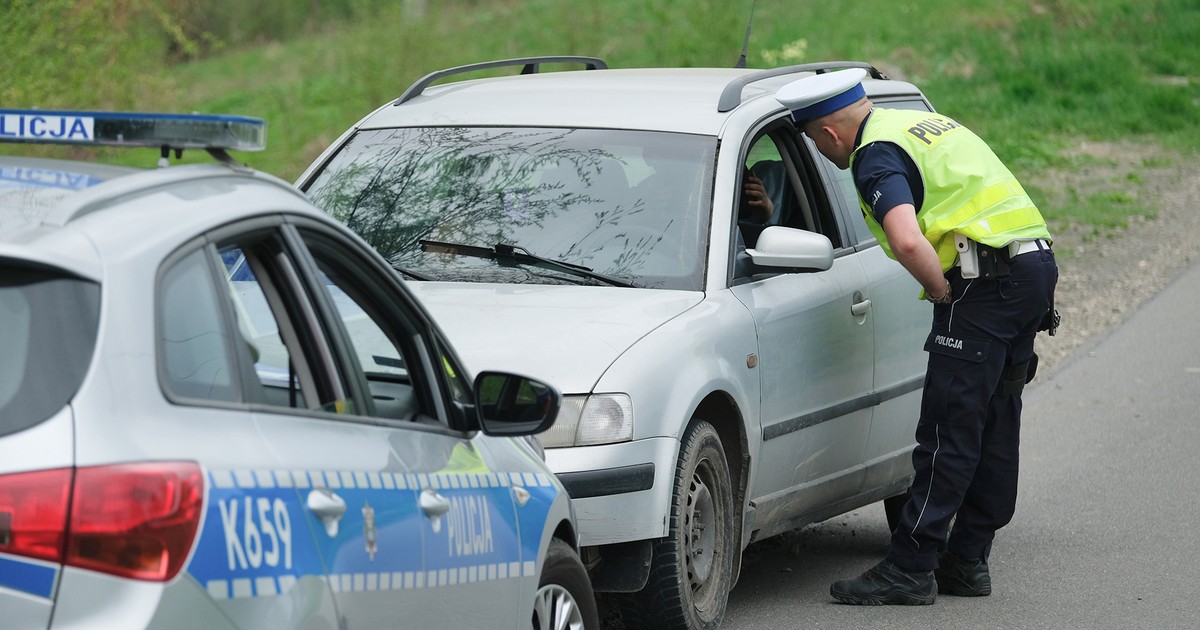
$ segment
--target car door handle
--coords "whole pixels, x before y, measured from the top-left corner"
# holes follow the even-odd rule
[[[338,533],[339,523],[346,510],[346,503],[341,497],[326,488],[315,488],[307,494],[306,507],[320,519],[329,537],[336,537]]]
[[[524,507],[529,501],[531,497],[531,493],[523,487],[519,486],[512,486],[512,496],[518,507]]]
[[[429,517],[434,518],[445,515],[450,510],[450,500],[440,495],[436,490],[429,488],[424,488],[420,494],[419,504],[423,512]]]
[[[871,300],[867,299],[852,304],[851,311],[853,316],[860,317],[865,316],[871,308],[872,304]]]
[[[429,519],[431,528],[435,534],[440,532],[442,518],[450,509],[450,500],[442,496],[435,490],[431,488],[426,488],[421,491],[419,499],[419,505],[421,509]]]

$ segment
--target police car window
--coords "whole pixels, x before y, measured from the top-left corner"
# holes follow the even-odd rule
[[[24,430],[46,420],[65,406],[80,386],[92,357],[98,326],[100,290],[96,284],[47,272],[0,265],[0,405],[0,436]]]
[[[186,398],[236,402],[241,398],[232,356],[232,338],[224,326],[218,294],[204,250],[199,248],[169,268],[162,278],[159,293],[159,345],[162,356],[163,385],[170,394]]]
[[[258,221],[222,229],[213,238],[219,242],[220,277],[225,286],[230,321],[235,323],[235,350],[238,354],[241,379],[247,394],[245,401],[269,406],[339,413],[356,413],[359,402],[352,397],[353,386],[338,369],[333,342],[320,328],[320,318],[304,281],[303,266],[287,239],[275,226]]]
[[[257,275],[251,267],[251,258],[240,246],[227,246],[219,251],[224,270],[224,279],[233,306],[239,334],[253,364],[253,383],[262,395],[262,401],[270,405],[297,408],[305,408],[304,396],[292,359],[291,353],[281,334],[281,329]]]
[[[409,421],[428,416],[423,410],[428,408],[420,366],[422,362],[416,357],[410,327],[400,314],[376,294],[380,287],[354,268],[354,261],[347,258],[347,254],[323,238],[305,234],[320,275],[320,281],[335,309],[351,351],[349,359],[354,363],[348,369],[347,377],[362,375],[369,399],[360,401],[354,406],[359,414],[392,420]]]
[[[355,300],[344,289],[331,279],[323,269],[322,279],[325,284],[346,328],[354,347],[357,359],[364,372],[370,374],[378,374],[407,379],[408,371],[404,357],[379,326]]]
[[[201,401],[295,410],[347,412],[351,406],[334,371],[328,344],[320,335],[312,334],[317,320],[294,265],[276,229],[260,228],[251,233],[230,237],[215,236],[219,247],[204,246],[168,262],[158,290],[158,312],[160,371],[163,389],[174,401],[191,403]],[[231,233],[240,229],[233,225],[218,232]]]

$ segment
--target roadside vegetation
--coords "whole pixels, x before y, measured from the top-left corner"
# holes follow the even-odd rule
[[[5,70],[0,75],[0,108],[144,110],[242,114],[269,120],[268,150],[236,157],[290,181],[346,128],[430,71],[482,60],[548,54],[599,55],[613,67],[735,65],[754,0],[610,0],[588,3],[551,0],[119,0],[9,0],[0,23],[0,49],[5,51]],[[1047,169],[1084,169],[1109,159],[1071,149],[1087,142],[1122,142],[1159,147],[1162,157],[1145,158],[1144,168],[1195,155],[1200,143],[1200,6],[1193,0],[1063,0],[795,2],[757,1],[747,60],[751,68],[829,60],[866,60],[891,76],[918,83],[938,108],[981,133],[1024,181]],[[1087,224],[1101,230],[1121,226],[1131,217],[1152,214],[1131,191],[1138,184],[1136,172],[1104,191],[1031,189],[1053,223]],[[157,158],[112,154],[112,161],[150,163]],[[22,153],[64,154],[61,148],[21,147]]]

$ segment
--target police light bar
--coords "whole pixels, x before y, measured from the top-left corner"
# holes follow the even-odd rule
[[[9,142],[168,148],[179,151],[189,149],[256,151],[265,150],[266,122],[260,119],[238,116],[219,115],[37,110],[0,109],[0,142]]]

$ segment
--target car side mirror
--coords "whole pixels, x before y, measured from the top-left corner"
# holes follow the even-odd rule
[[[833,261],[833,249],[831,241],[824,235],[804,230],[780,226],[771,226],[762,231],[754,248],[746,250],[755,265],[760,267],[787,268],[822,271],[831,269]]]
[[[540,433],[550,428],[553,424],[561,404],[561,394],[551,386],[533,379],[513,374],[498,372],[483,372],[475,378],[474,393],[480,427],[485,434],[497,436],[522,436]]]

